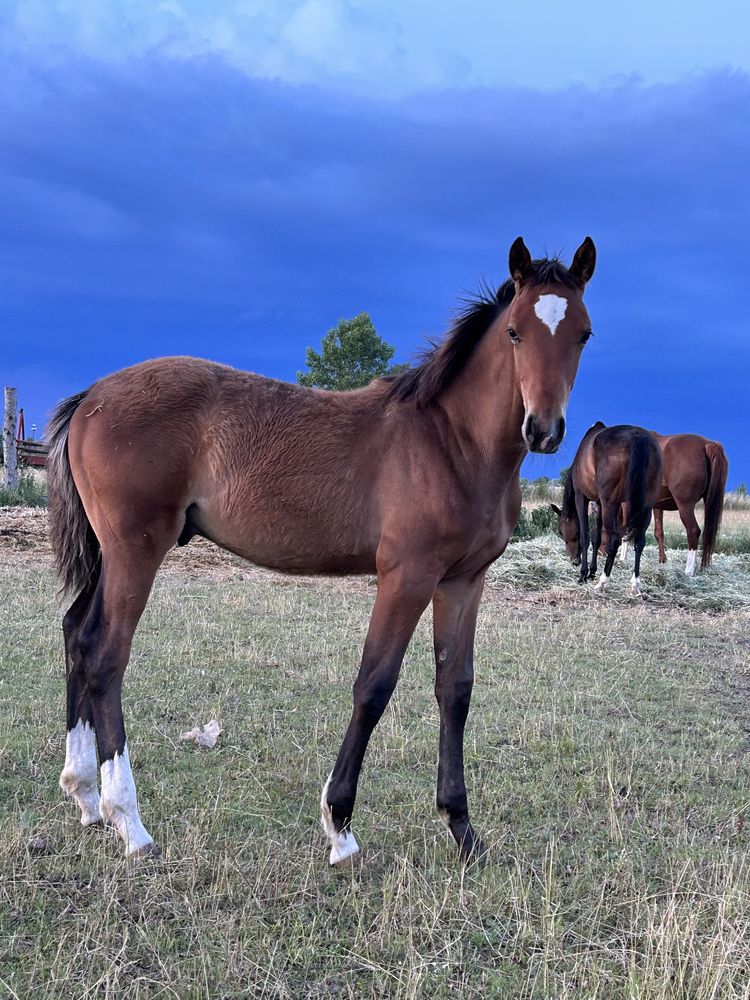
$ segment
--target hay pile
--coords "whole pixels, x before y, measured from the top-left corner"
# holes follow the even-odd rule
[[[644,600],[654,604],[706,611],[722,611],[734,608],[750,608],[750,555],[714,555],[711,569],[692,578],[684,574],[684,552],[669,552],[667,565],[659,565],[657,550],[654,546],[646,546],[641,565],[641,581]],[[628,593],[633,567],[633,553],[630,547],[627,566],[616,561],[606,594],[595,593],[593,583],[578,584],[578,568],[571,564],[565,553],[562,541],[555,536],[546,535],[538,538],[511,544],[503,556],[489,569],[488,585],[526,591],[553,591],[562,596],[577,596],[583,600],[612,601],[633,603]],[[600,571],[605,560],[600,559]]]

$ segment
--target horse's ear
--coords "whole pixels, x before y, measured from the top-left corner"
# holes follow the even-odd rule
[[[589,281],[594,272],[596,261],[596,251],[595,246],[591,237],[587,236],[576,252],[569,270],[572,275],[576,278],[582,287]]]
[[[509,268],[512,279],[519,285],[530,275],[533,269],[531,255],[524,242],[523,238],[519,236],[513,243],[510,249],[509,258]]]
[[[561,516],[562,512],[560,508],[555,504],[554,503],[550,503],[550,507],[553,512],[559,517]]]

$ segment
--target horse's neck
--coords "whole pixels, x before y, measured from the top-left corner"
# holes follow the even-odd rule
[[[443,396],[441,402],[453,425],[461,435],[464,450],[491,474],[499,476],[503,486],[509,477],[518,473],[526,451],[521,432],[524,414],[524,404],[515,383],[511,342],[506,344],[489,330],[473,353],[463,370]]]

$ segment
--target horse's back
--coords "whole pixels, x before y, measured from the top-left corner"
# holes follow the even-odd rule
[[[259,564],[300,572],[372,572],[377,538],[372,515],[372,484],[378,464],[378,430],[372,393],[326,393],[270,379],[205,360],[190,358],[161,358],[120,370],[91,387],[72,420],[69,437],[69,454],[76,485],[99,536],[102,531],[127,532],[157,516],[176,527],[181,540],[199,533]]]
[[[661,484],[663,461],[660,447],[653,433],[636,425],[612,425],[599,431],[592,443],[593,458],[596,471],[596,479],[601,492],[608,496],[612,502],[624,502],[627,497],[633,462],[642,463],[646,492],[646,500],[650,505],[657,501]]]
[[[664,482],[675,503],[695,503],[703,497],[708,487],[711,476],[710,459],[708,451],[709,447],[718,448],[725,459],[722,445],[701,435],[687,433],[671,435],[655,435],[662,449],[664,461]]]

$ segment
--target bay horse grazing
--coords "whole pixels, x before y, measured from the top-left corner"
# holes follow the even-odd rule
[[[465,859],[482,856],[485,848],[470,824],[463,764],[463,736],[472,690],[475,623],[487,567],[504,551],[520,510],[519,468],[528,451],[553,454],[564,436],[566,406],[591,324],[581,296],[595,265],[595,245],[587,237],[568,268],[556,259],[533,261],[521,237],[509,250],[511,280],[467,306],[443,342],[428,352],[417,367],[351,392],[326,392],[283,383],[195,358],[161,358],[110,375],[57,406],[50,423],[50,536],[63,586],[76,597],[63,620],[67,674],[67,743],[61,786],[79,805],[83,824],[112,823],[133,857],[157,852],[139,814],[121,707],[121,688],[133,637],[156,573],[169,548],[199,535],[261,566],[299,574],[377,574],[377,593],[354,692],[351,719],[321,799],[322,823],[331,845],[330,864],[348,863],[360,850],[351,828],[358,779],[370,736],[395,688],[406,647],[422,613],[432,601],[437,698],[440,720],[437,807]],[[98,791],[96,748],[101,769],[101,799]]]
[[[580,560],[580,582],[595,577],[602,527],[606,528],[608,539],[605,568],[595,589],[604,590],[611,574],[614,561],[624,533],[632,532],[634,538],[635,564],[630,591],[632,597],[640,595],[640,562],[653,505],[657,498],[662,476],[662,460],[661,451],[653,435],[645,429],[631,425],[617,425],[607,428],[600,420],[590,428],[583,437],[565,481],[562,508],[551,505],[558,517],[558,531],[565,542],[567,552],[577,565]],[[591,567],[588,566],[589,528],[589,504],[592,500],[597,502],[596,522]]]
[[[658,546],[660,563],[666,563],[663,524],[663,510],[677,510],[688,536],[688,552],[685,571],[691,577],[695,572],[696,553],[701,532],[695,514],[695,506],[700,500],[704,500],[704,525],[702,535],[701,569],[709,568],[714,550],[723,512],[724,495],[728,473],[728,461],[721,443],[693,434],[663,435],[653,432],[662,451],[664,467],[661,491],[654,508],[654,531]]]

